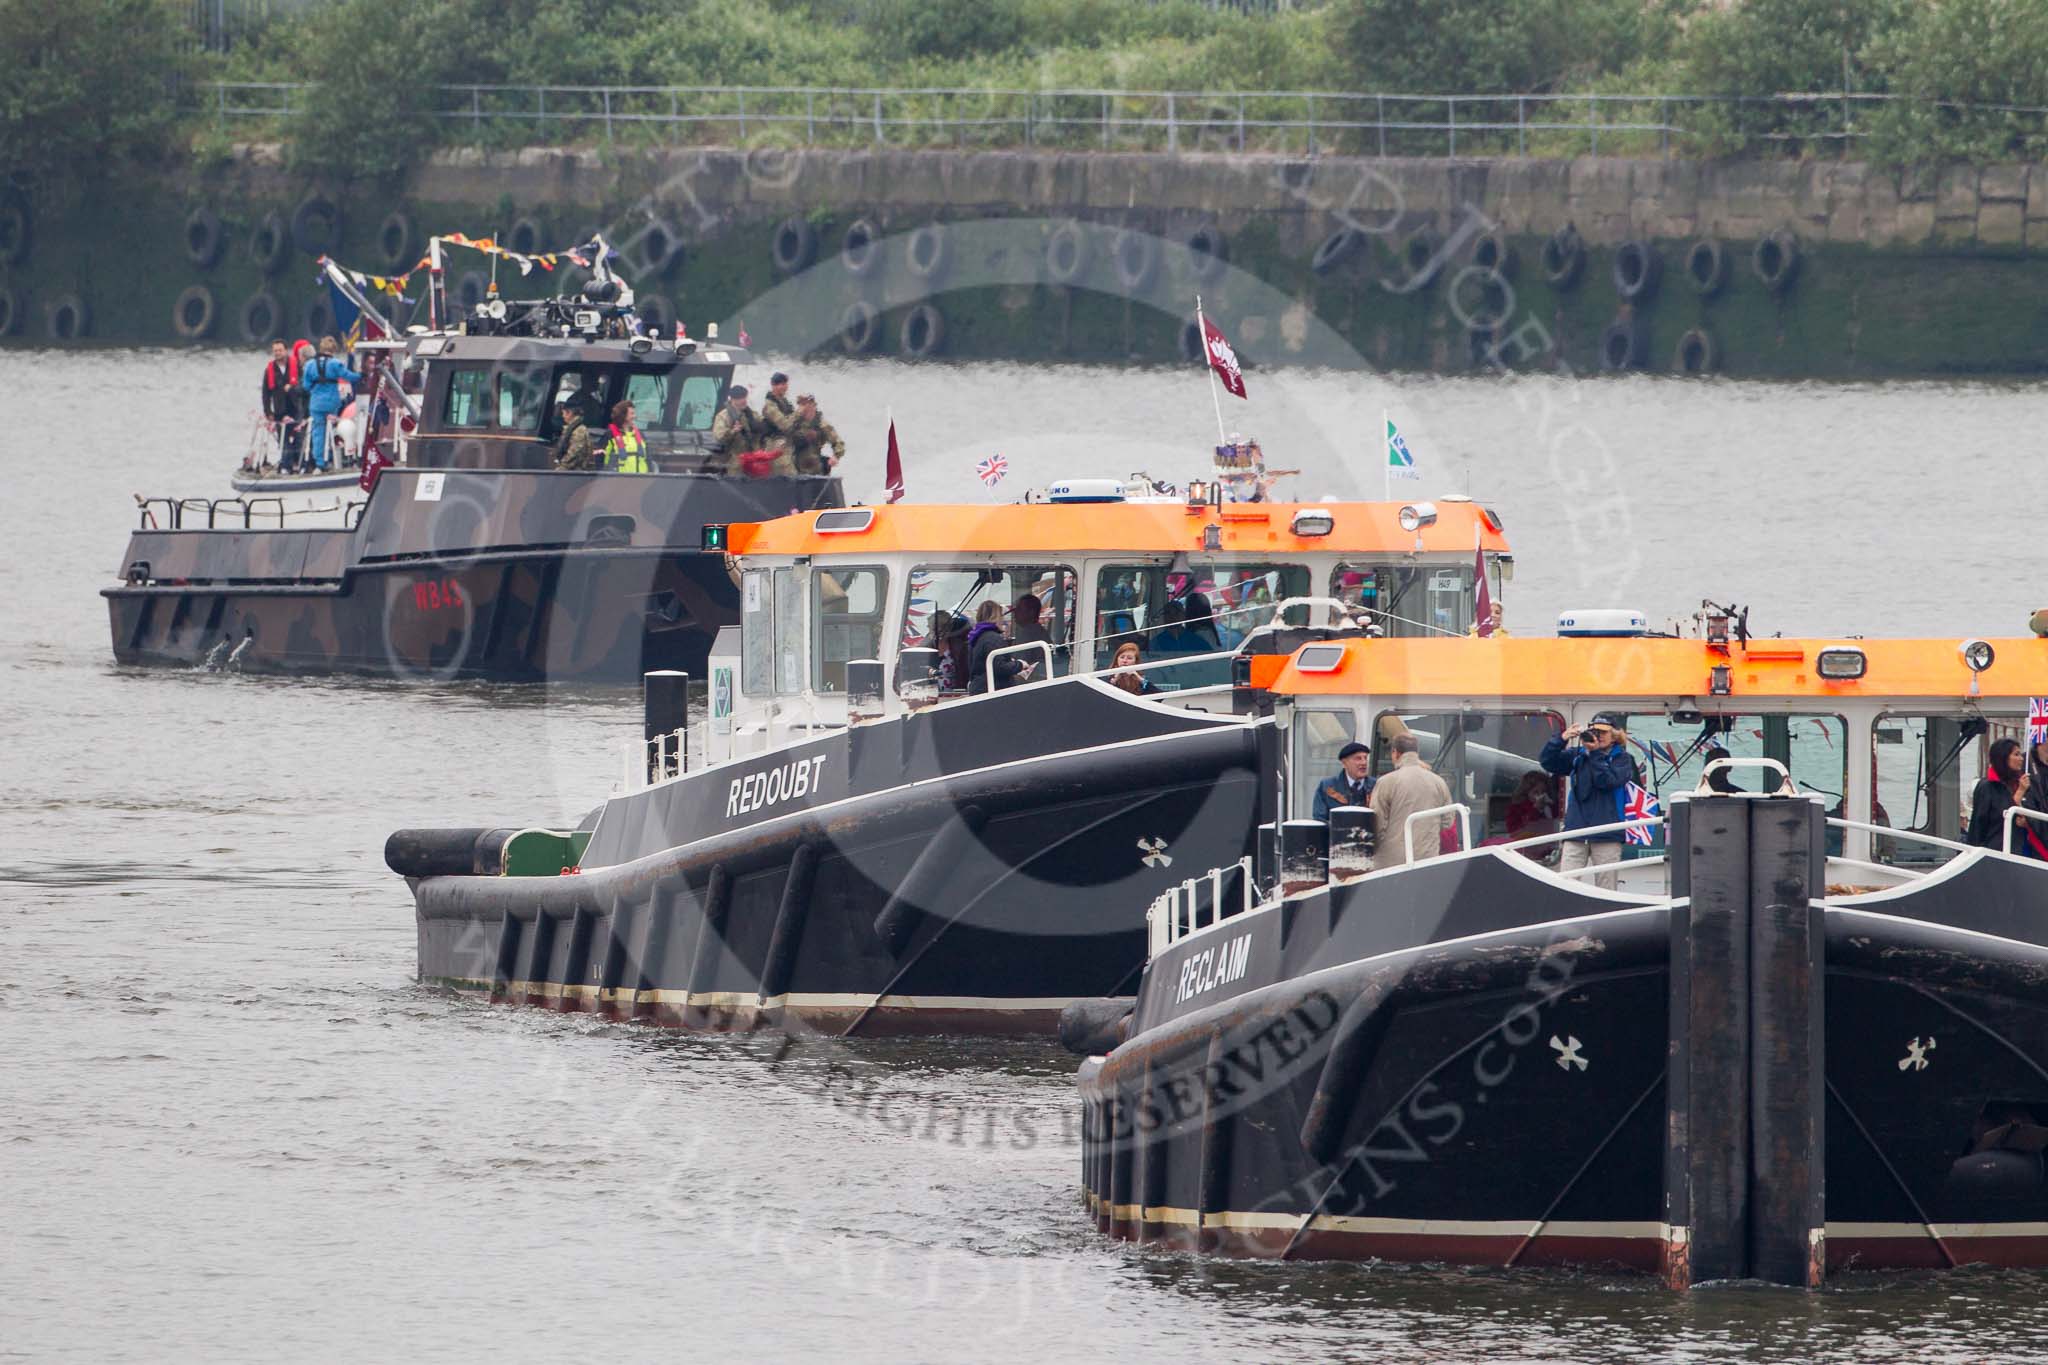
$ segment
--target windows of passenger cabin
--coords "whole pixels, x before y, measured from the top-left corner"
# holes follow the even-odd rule
[[[1413,637],[1466,633],[1471,627],[1475,582],[1471,565],[1373,565],[1339,564],[1331,575],[1330,596],[1369,611],[1389,637]]]
[[[812,650],[813,689],[821,693],[844,693],[847,683],[847,664],[853,660],[881,660],[888,574],[879,567],[837,567],[815,568],[812,575],[814,636]]]
[[[464,367],[453,370],[450,374],[443,416],[445,425],[454,428],[487,428],[492,421],[490,371],[483,367]]]
[[[995,602],[1003,609],[1002,628],[1012,643],[1042,640],[1052,647],[1055,671],[1064,671],[1067,651],[1072,641],[1078,598],[1078,576],[1070,566],[1037,564],[969,565],[926,564],[912,568],[899,638],[900,647],[941,646],[934,634],[941,613],[974,625],[985,603]],[[1040,614],[1037,634],[1021,628],[1014,611],[1018,599],[1028,594],[1039,598]]]
[[[2024,741],[2024,717],[1984,718],[1958,715],[1889,714],[1873,722],[1871,751],[1873,800],[1866,822],[1961,843],[1965,836],[1977,784],[1985,778],[1990,744],[2009,734]],[[1917,841],[1872,835],[1872,860],[1895,866],[1921,868],[1936,866],[1954,857],[1954,850]]]
[[[1183,571],[1159,563],[1110,565],[1097,572],[1095,668],[1109,668],[1117,646],[1126,639],[1138,640],[1147,662],[1233,650],[1251,630],[1268,622],[1278,601],[1308,595],[1310,578],[1305,565],[1233,560],[1191,560]],[[1194,664],[1149,670],[1146,675],[1155,687],[1168,691],[1229,684],[1229,660],[1216,659]]]
[[[1420,757],[1442,777],[1456,801],[1470,806],[1474,845],[1511,842],[1556,832],[1562,825],[1565,790],[1562,781],[1543,769],[1539,758],[1546,743],[1565,728],[1566,718],[1551,710],[1425,712],[1423,713],[1383,711],[1376,717],[1371,738],[1375,775],[1383,775],[1392,768],[1391,745],[1398,734],[1409,733],[1417,738]],[[1540,861],[1550,860],[1548,845],[1530,851]],[[1399,831],[1381,831],[1381,838],[1399,838]]]

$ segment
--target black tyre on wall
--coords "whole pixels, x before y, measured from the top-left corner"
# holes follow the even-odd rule
[[[777,225],[771,240],[771,256],[775,269],[782,274],[795,274],[809,267],[815,261],[818,242],[816,228],[805,216],[793,215]]]
[[[546,237],[545,230],[538,220],[529,215],[516,220],[508,234],[506,245],[515,253],[529,256],[538,254],[543,250]]]
[[[267,214],[260,220],[250,238],[250,255],[253,262],[267,275],[276,275],[282,268],[291,250],[291,237],[281,215],[273,211]]]
[[[0,337],[13,336],[19,329],[25,306],[22,296],[16,291],[11,289],[0,289]]]
[[[1797,240],[1790,232],[1778,231],[1758,241],[1753,252],[1752,264],[1757,277],[1772,294],[1779,294],[1789,287],[1800,265],[1800,254]]]
[[[1675,348],[1672,367],[1675,372],[1686,375],[1703,375],[1713,372],[1718,366],[1719,359],[1718,350],[1712,334],[1699,326],[1684,332]]]
[[[943,348],[945,337],[945,322],[942,314],[930,303],[922,303],[912,308],[903,318],[899,335],[899,352],[907,358],[922,359],[938,354]]]
[[[1148,288],[1156,277],[1159,266],[1159,243],[1157,238],[1140,230],[1127,228],[1118,232],[1113,240],[1112,253],[1119,284],[1126,293],[1140,293]]]
[[[839,255],[842,266],[848,274],[857,277],[865,277],[874,270],[881,260],[881,229],[871,220],[865,217],[855,219],[846,229],[842,237]]]
[[[1617,293],[1623,301],[1634,303],[1647,302],[1655,294],[1661,275],[1661,258],[1649,241],[1632,240],[1622,243],[1616,250],[1612,267],[1612,274]]]
[[[463,273],[457,280],[454,294],[456,303],[461,313],[466,314],[488,298],[489,277],[482,271],[472,270]]]
[[[240,318],[241,335],[244,341],[261,344],[279,337],[282,313],[276,297],[266,289],[251,295],[243,305]]]
[[[1079,222],[1070,220],[1056,226],[1046,241],[1044,260],[1047,277],[1053,284],[1071,285],[1085,274],[1089,261],[1090,236],[1087,228]]]
[[[221,256],[225,240],[222,225],[218,216],[209,209],[200,207],[187,216],[183,231],[186,254],[193,265],[202,270],[211,269]]]
[[[317,344],[319,340],[334,333],[336,324],[332,306],[328,298],[323,295],[314,297],[306,303],[301,316],[303,334]]]
[[[378,230],[378,250],[385,264],[395,271],[402,271],[413,262],[416,241],[412,219],[402,211],[394,211],[385,217]]]
[[[1721,292],[1727,281],[1729,264],[1726,250],[1716,238],[1709,237],[1696,240],[1687,251],[1684,273],[1700,298],[1713,298]]]
[[[1553,233],[1545,242],[1541,254],[1541,265],[1547,282],[1556,290],[1568,290],[1576,286],[1582,274],[1586,257],[1584,244],[1574,226],[1568,225]]]
[[[1333,232],[1320,243],[1311,259],[1311,271],[1318,275],[1326,275],[1357,254],[1365,244],[1365,234],[1357,229],[1345,227]]]
[[[911,233],[906,245],[906,264],[913,275],[928,282],[935,283],[943,277],[950,263],[951,239],[944,223],[932,222],[919,227]]]
[[[182,339],[201,339],[210,335],[217,319],[217,304],[212,291],[205,284],[193,284],[180,293],[172,308],[172,324],[174,332]]]
[[[841,349],[849,355],[862,355],[872,350],[880,336],[881,327],[879,314],[873,306],[864,300],[856,300],[848,306],[842,315],[838,336]]]
[[[637,251],[642,270],[649,275],[660,277],[669,275],[683,262],[685,250],[681,237],[667,218],[657,217],[650,221],[638,238]],[[594,229],[583,239],[586,243],[596,237],[598,231]]]
[[[90,335],[91,321],[89,309],[81,297],[75,292],[61,294],[49,304],[46,314],[46,334],[50,340],[66,341],[84,338]]]
[[[1518,256],[1513,246],[1502,232],[1496,230],[1480,235],[1473,243],[1470,255],[1471,263],[1481,269],[1491,272],[1504,280],[1512,280],[1518,268]]]
[[[635,312],[650,336],[661,337],[673,337],[676,316],[675,306],[668,296],[659,293],[635,297]]]
[[[1228,237],[1216,223],[1206,223],[1197,227],[1188,235],[1185,244],[1189,256],[1191,272],[1196,280],[1205,282],[1219,275],[1227,265],[1229,258]]]
[[[292,243],[302,253],[316,257],[329,253],[338,242],[340,230],[340,212],[334,201],[316,193],[309,195],[299,203],[292,216],[290,231]]]
[[[1647,328],[1637,318],[1625,316],[1616,318],[1603,332],[1600,345],[1602,368],[1611,371],[1622,371],[1638,369],[1645,363],[1647,351]]]
[[[29,202],[21,193],[11,190],[0,191],[0,264],[15,265],[26,260],[32,247],[33,217]]]

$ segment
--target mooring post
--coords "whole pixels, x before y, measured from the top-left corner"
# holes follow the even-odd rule
[[[1683,902],[1672,912],[1665,1160],[1665,1279],[1674,1289],[1705,1281],[1744,1278],[1748,1273],[1749,1115],[1749,798],[1699,796],[1673,802],[1668,833],[1673,897]]]
[[[1824,913],[1812,900],[1825,886],[1825,814],[1819,801],[1804,796],[1750,800],[1750,1142],[1751,1162],[1749,1275],[1776,1284],[1819,1287],[1825,1266],[1824,1223],[1825,1096],[1824,995],[1825,965]]]
[[[1824,885],[1825,817],[1819,804],[1808,796],[1695,796],[1673,802],[1670,832],[1673,897],[1669,1063],[1667,1078],[1664,1275],[1672,1288],[1743,1277],[1796,1286],[1818,1286],[1824,1269],[1824,925],[1813,893]]]

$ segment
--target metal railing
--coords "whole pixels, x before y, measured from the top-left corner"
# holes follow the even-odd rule
[[[1994,114],[2034,120],[2048,134],[2048,108],[1929,100],[1880,93],[1796,92],[1762,96],[1666,94],[1428,94],[1320,91],[1153,91],[1092,88],[514,85],[478,83],[438,86],[431,112],[455,141],[524,145],[585,139],[820,146],[1035,146],[1122,151],[1259,152],[1289,154],[1562,156],[1589,153],[1672,155],[1684,145],[1758,141],[1796,146],[1841,146],[1866,134],[1860,118],[1878,106],[1901,103],[1950,115]],[[201,106],[220,123],[292,119],[303,109],[306,82],[216,82],[200,86]]]
[[[1469,850],[1472,846],[1470,834],[1470,806],[1464,803],[1451,803],[1446,805],[1410,813],[1404,822],[1403,833],[1405,861],[1412,864],[1416,861],[1413,843],[1413,831],[1416,820],[1436,817],[1455,812],[1459,818],[1461,850]],[[1441,832],[1439,832],[1439,849],[1431,852],[1430,857],[1440,851]]]
[[[1198,930],[1252,911],[1256,898],[1251,857],[1245,855],[1232,864],[1214,868],[1202,875],[1187,879],[1157,896],[1147,909],[1148,957],[1156,957],[1159,952]],[[1227,916],[1224,911],[1223,879],[1234,871],[1237,875],[1240,895],[1238,908]],[[1201,887],[1208,887],[1209,916],[1205,925],[1201,919]]]

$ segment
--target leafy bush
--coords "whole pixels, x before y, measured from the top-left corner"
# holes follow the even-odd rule
[[[2048,145],[2042,115],[2021,110],[2048,107],[2048,29],[2039,0],[1933,0],[1914,9],[1907,22],[1871,43],[1870,57],[1887,71],[1891,90],[1902,99],[1876,108],[1869,119],[1868,152],[1881,159],[1899,161],[1957,158],[1979,160],[2038,157]],[[2015,110],[1944,108],[1944,102],[2021,107]]]
[[[153,158],[164,151],[178,128],[180,83],[189,68],[185,52],[189,39],[174,0],[0,0],[0,155],[0,168],[29,183],[65,183],[117,161]]]

